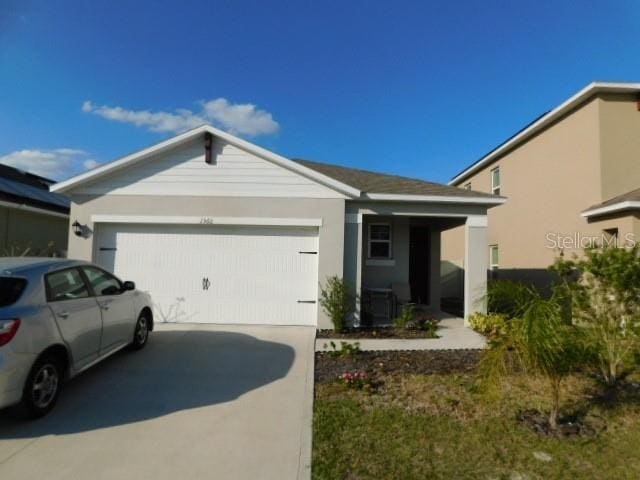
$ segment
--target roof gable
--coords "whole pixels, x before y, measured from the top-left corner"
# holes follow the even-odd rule
[[[216,137],[212,142],[211,163],[205,161],[204,137],[200,137],[184,142],[116,173],[99,178],[74,187],[73,193],[93,195],[139,195],[254,197],[323,198],[346,198],[344,194],[338,192],[307,177],[283,167],[228,143]]]
[[[90,190],[89,185],[97,186],[99,180],[107,179],[125,171],[130,175],[135,166],[154,160],[162,155],[176,151],[179,147],[186,146],[199,141],[204,142],[204,133],[211,133],[214,138],[214,145],[217,141],[236,148],[248,154],[271,163],[342,195],[355,198],[359,197],[360,191],[350,186],[301,165],[249,142],[243,140],[208,125],[204,125],[117,160],[106,164],[57,184],[51,187],[51,191],[78,193],[82,190]]]

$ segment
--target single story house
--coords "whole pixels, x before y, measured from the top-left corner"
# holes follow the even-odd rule
[[[49,192],[49,187],[55,182],[53,181],[0,163],[0,255],[52,255],[65,256],[67,247],[70,201],[62,194]]]
[[[329,328],[331,323],[318,304],[319,289],[331,275],[345,278],[359,295],[366,290],[385,291],[395,282],[409,283],[413,300],[439,308],[440,256],[440,232],[464,224],[466,236],[465,314],[484,309],[487,272],[486,237],[488,208],[505,202],[503,197],[419,180],[284,157],[212,127],[207,124],[52,186],[52,190],[71,197],[71,220],[76,226],[69,234],[69,257],[94,261],[152,294],[157,321],[305,325]],[[359,322],[359,306],[354,319]]]

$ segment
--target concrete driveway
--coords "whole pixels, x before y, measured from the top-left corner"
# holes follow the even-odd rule
[[[68,383],[54,411],[48,417],[32,422],[17,421],[6,413],[0,414],[0,476],[2,480],[35,478],[60,479],[81,478],[104,479],[279,479],[308,478],[310,473],[314,329],[307,327],[234,327],[190,324],[163,324],[157,326],[146,349],[140,352],[123,351]]]

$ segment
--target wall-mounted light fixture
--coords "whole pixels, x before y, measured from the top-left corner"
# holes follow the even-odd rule
[[[74,233],[77,236],[82,236],[83,234],[83,226],[76,220],[75,220],[72,225]]]

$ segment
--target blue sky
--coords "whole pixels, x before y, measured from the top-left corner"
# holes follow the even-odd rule
[[[90,1],[0,0],[0,161],[62,179],[101,162],[109,161],[173,135],[177,131],[204,120],[281,154],[435,180],[444,182],[544,111],[550,109],[593,80],[640,81],[640,3],[636,1],[498,1],[449,2],[359,1],[340,2]]]

